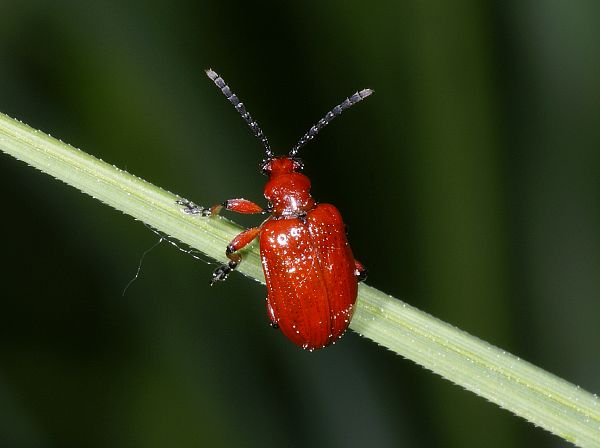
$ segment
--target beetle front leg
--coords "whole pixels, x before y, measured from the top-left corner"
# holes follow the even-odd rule
[[[368,271],[366,267],[360,262],[356,260],[355,261],[355,275],[357,279],[357,282],[363,282],[367,277]]]
[[[205,208],[197,205],[192,202],[185,199],[175,201],[178,204],[184,206],[183,211],[184,213],[192,215],[199,215],[203,217],[207,217],[220,212],[224,208],[231,211],[244,214],[252,214],[265,213],[265,210],[257,204],[251,201],[242,198],[234,199],[227,200],[220,204],[215,205],[209,208]]]
[[[214,271],[210,284],[211,286],[218,281],[224,281],[235,268],[240,264],[242,259],[240,254],[236,253],[253,241],[260,233],[261,227],[249,228],[235,237],[226,248],[226,255],[230,260],[228,264],[222,265]]]

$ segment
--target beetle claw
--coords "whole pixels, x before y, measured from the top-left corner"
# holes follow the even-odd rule
[[[357,280],[357,282],[360,283],[365,281],[368,275],[368,271],[364,266],[362,270],[357,269],[356,268],[355,273]]]
[[[210,281],[210,285],[213,286],[215,283],[226,280],[232,270],[228,265],[222,265],[214,271],[212,277]]]
[[[222,265],[214,271],[209,285],[213,286],[217,282],[226,280],[231,272],[236,268],[239,262],[231,259],[227,265]]]

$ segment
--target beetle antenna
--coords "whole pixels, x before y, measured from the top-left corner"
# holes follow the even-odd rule
[[[207,75],[223,93],[227,99],[234,107],[238,111],[253,133],[259,140],[265,149],[266,157],[269,159],[274,157],[274,154],[270,146],[267,138],[258,124],[247,111],[243,103],[239,99],[236,94],[234,94],[222,78],[216,72],[211,69],[204,70]]]
[[[318,133],[322,129],[332,120],[339,115],[345,110],[369,96],[374,92],[372,89],[362,89],[346,99],[330,111],[320,120],[313,126],[309,130],[298,142],[289,153],[290,157],[295,157],[299,149],[314,138]]]

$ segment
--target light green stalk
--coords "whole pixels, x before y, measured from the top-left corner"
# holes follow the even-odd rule
[[[577,445],[584,447],[600,447],[600,400],[594,395],[537,367],[408,305],[369,286],[360,285],[356,311],[350,327],[356,332],[547,430]],[[175,203],[177,196],[33,129],[0,113],[0,149],[109,205],[130,215],[218,260],[223,260],[225,246],[242,229],[223,217],[202,218],[185,215]],[[240,266],[239,271],[259,281],[264,281],[257,247],[254,243],[245,253],[245,261]]]

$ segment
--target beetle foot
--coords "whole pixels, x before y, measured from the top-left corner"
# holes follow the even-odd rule
[[[186,199],[181,199],[176,201],[176,203],[185,207],[181,210],[186,214],[193,215],[198,215],[203,217],[207,217],[211,215],[213,211],[209,208],[206,208],[199,206],[192,202]]]
[[[269,324],[271,328],[275,330],[279,329],[279,324],[277,322],[271,321],[270,320]]]
[[[367,269],[363,267],[362,270],[357,269],[356,268],[355,273],[357,280],[358,283],[365,281],[368,275],[368,271]]]
[[[231,272],[237,267],[238,263],[234,261],[230,261],[227,265],[222,265],[215,270],[210,281],[210,285],[213,286],[215,283],[226,280]]]

